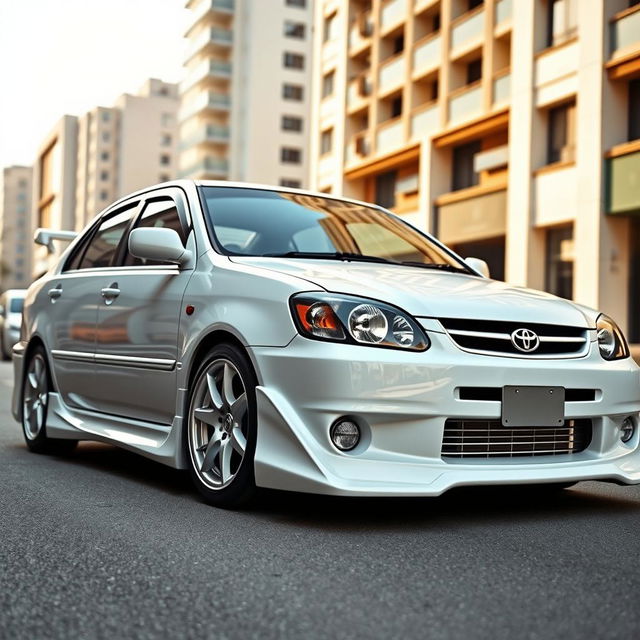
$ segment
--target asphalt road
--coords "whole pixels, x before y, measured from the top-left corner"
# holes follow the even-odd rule
[[[184,474],[108,446],[84,443],[71,458],[53,458],[28,453],[10,413],[11,368],[0,363],[0,638],[316,638],[625,638],[640,638],[640,488],[585,482],[552,498],[515,491],[462,489],[437,499],[355,500],[270,492],[251,512],[226,512],[202,504]]]

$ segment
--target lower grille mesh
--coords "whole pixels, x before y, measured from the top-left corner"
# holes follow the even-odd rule
[[[500,420],[466,420],[448,419],[445,424],[441,456],[459,458],[526,457],[573,454],[583,451],[590,445],[592,434],[592,425],[589,419],[566,420],[561,427],[523,427],[510,429],[502,426]]]

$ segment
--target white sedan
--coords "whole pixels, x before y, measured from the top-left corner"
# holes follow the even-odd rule
[[[21,422],[28,447],[34,452],[66,452],[82,439],[112,443],[189,472],[203,497],[212,504],[233,508],[248,502],[259,487],[350,496],[436,496],[458,485],[537,484],[556,488],[591,479],[628,484],[640,483],[639,433],[640,376],[621,331],[608,316],[554,296],[489,280],[482,261],[461,258],[434,239],[377,206],[321,194],[245,184],[179,181],[136,192],[107,208],[70,245],[56,265],[27,291],[20,342],[13,348],[15,375],[13,414]],[[70,234],[40,231],[43,244]]]

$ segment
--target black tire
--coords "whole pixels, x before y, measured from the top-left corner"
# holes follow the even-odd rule
[[[192,481],[207,504],[227,509],[237,509],[248,505],[257,493],[254,470],[254,461],[257,433],[256,377],[250,361],[242,350],[232,344],[220,344],[210,351],[199,366],[191,385],[184,427],[184,447]],[[216,377],[222,365],[222,376],[233,370],[231,388],[235,385],[239,390],[238,375],[246,398],[246,408],[240,419],[230,413],[233,405],[239,404],[241,393],[234,403],[226,402],[222,379],[218,382]],[[231,479],[225,485],[222,458],[223,447],[229,447],[229,470],[235,470]],[[210,385],[212,380],[219,394],[220,409],[216,408]],[[242,454],[235,448],[236,438],[244,436],[244,450]],[[207,422],[194,416],[195,411],[212,412],[206,418]],[[217,450],[206,465],[210,449],[214,450],[217,445]],[[229,363],[234,366],[227,370],[223,363]],[[219,479],[220,487],[214,486]]]
[[[42,454],[64,455],[69,453],[77,447],[77,440],[48,438],[46,430],[46,424],[48,408],[48,394],[52,388],[50,372],[46,355],[44,350],[41,346],[37,346],[30,355],[25,367],[21,397],[22,428],[27,446],[31,452]],[[36,363],[40,363],[41,369],[37,382],[38,386],[34,386],[30,378],[32,367],[36,367]],[[31,410],[27,406],[31,404]]]

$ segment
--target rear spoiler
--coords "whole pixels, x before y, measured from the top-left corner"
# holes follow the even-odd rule
[[[34,242],[47,247],[48,253],[53,253],[54,249],[53,240],[60,240],[69,242],[76,238],[79,232],[48,229],[44,228],[38,228],[35,233],[34,238]]]

